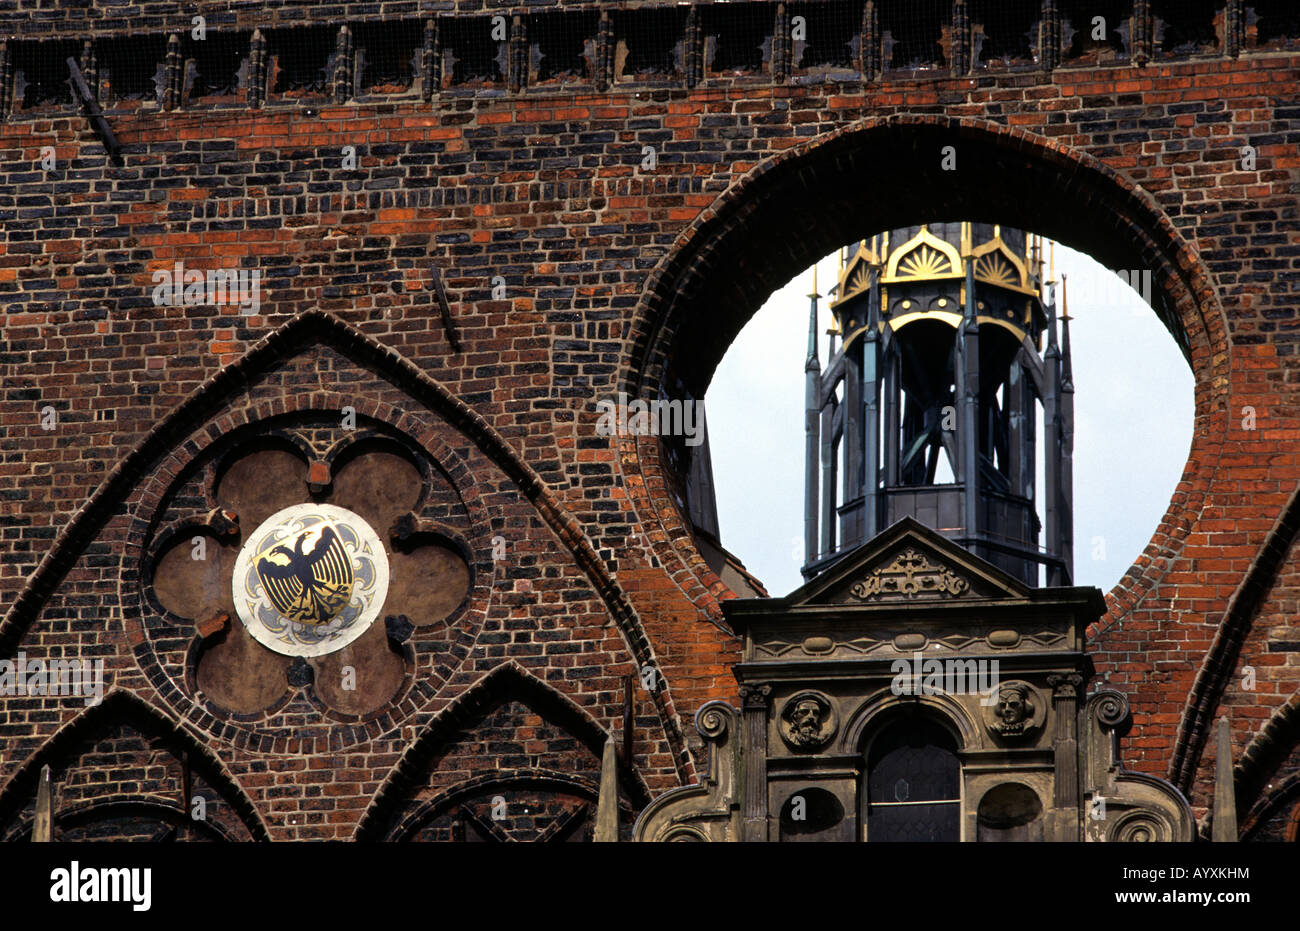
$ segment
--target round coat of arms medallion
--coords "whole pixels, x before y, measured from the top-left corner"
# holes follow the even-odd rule
[[[300,504],[281,510],[264,521],[246,541],[235,562],[232,584],[237,615],[255,640],[277,653],[294,656],[318,656],[338,650],[360,637],[378,615],[385,600],[389,578],[388,558],[378,536],[365,520],[349,510],[329,504]]]

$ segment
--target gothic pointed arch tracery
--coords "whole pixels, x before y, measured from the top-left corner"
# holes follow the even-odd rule
[[[655,661],[639,616],[576,523],[532,469],[478,415],[395,353],[328,314],[308,313],[286,324],[189,398],[124,461],[61,536],[0,626],[5,641],[21,647],[69,606],[62,584],[106,538],[120,540],[121,568],[112,575],[121,613],[113,622],[130,657],[114,684],[146,693],[172,716],[237,753],[236,769],[263,755],[324,754],[362,746],[400,752],[408,722],[419,728],[471,681],[517,650],[528,654],[547,678],[610,721],[623,714],[623,679]],[[299,508],[338,508],[359,518],[387,557],[391,572],[386,596],[361,636],[323,655],[277,651],[248,637],[252,630],[230,599],[239,560],[258,531],[279,514]],[[671,786],[693,772],[672,704],[671,680],[636,692],[638,766]],[[292,817],[277,827],[296,836],[304,825]],[[582,675],[584,667],[602,670],[603,679]],[[546,573],[533,569],[545,553]]]
[[[44,766],[50,766],[58,800],[54,813],[55,840],[137,837],[141,839],[266,840],[270,835],[254,803],[217,754],[201,739],[131,692],[118,690],[85,709],[55,733],[17,769],[0,790],[0,836],[13,841],[30,835],[38,779]],[[188,771],[191,785],[184,785]]]
[[[542,839],[548,830],[572,833],[575,819],[589,826],[594,819],[602,753],[610,732],[581,707],[513,661],[495,667],[444,709],[409,746],[369,805],[357,829],[356,840],[466,839],[465,828],[485,839]],[[624,761],[619,766],[620,798],[629,832],[632,812],[647,805],[651,795],[642,775]],[[469,761],[488,747],[493,747],[501,765],[490,773],[458,782],[455,775],[466,771]]]

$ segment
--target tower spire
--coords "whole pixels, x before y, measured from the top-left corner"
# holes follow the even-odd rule
[[[817,346],[819,294],[814,276],[806,369],[805,578],[810,580],[903,516],[914,517],[1029,585],[1040,584],[1043,565],[1049,566],[1047,585],[1070,584],[1072,397],[1068,325],[1056,333],[1057,282],[1052,241],[999,225],[966,221],[903,227],[858,243],[852,256],[841,255],[837,283],[827,289],[833,320],[829,345]],[[1045,493],[1035,482],[1040,455],[1044,457]],[[1042,521],[1036,501],[1046,500]]]
[[[1058,530],[1057,550],[1063,564],[1063,571],[1059,583],[1065,585],[1073,584],[1073,505],[1072,486],[1073,433],[1074,419],[1072,361],[1066,280],[1068,276],[1063,272],[1061,277],[1062,327],[1061,373],[1059,389],[1058,412],[1060,435]]]
[[[813,280],[812,291],[807,295],[810,300],[810,307],[808,337],[808,346],[805,370],[819,369],[817,342],[818,308],[819,296],[817,282],[817,265],[813,264]]]
[[[1061,384],[1062,392],[1073,392],[1072,361],[1069,323],[1072,319],[1068,312],[1067,275],[1063,272],[1061,278],[1061,293],[1062,313],[1060,318],[1061,322],[1061,363],[1062,367]]]
[[[817,350],[818,300],[815,263],[813,269],[813,289],[809,295],[810,305],[807,358],[805,368],[805,562],[811,564],[818,556],[819,527],[818,512],[820,497],[818,472],[821,446],[821,433],[820,426],[822,402],[821,391],[821,373]]]

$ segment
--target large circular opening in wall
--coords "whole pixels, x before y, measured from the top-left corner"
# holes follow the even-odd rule
[[[1109,269],[1082,253],[1044,240],[1042,280],[1055,282],[1056,302],[1059,336],[1068,326],[1073,408],[1072,504],[1073,524],[1072,583],[1112,589],[1143,551],[1168,508],[1187,461],[1194,421],[1194,378],[1182,351],[1150,308],[1149,271]],[[706,547],[716,538],[732,559],[774,596],[802,585],[810,558],[805,536],[808,501],[805,492],[810,466],[814,482],[824,484],[824,450],[807,453],[806,395],[809,336],[814,337],[819,378],[825,378],[846,341],[835,309],[853,273],[847,248],[827,256],[773,294],[740,333],[719,365],[705,398],[716,517]],[[940,319],[912,321],[909,337],[917,352],[904,363],[919,369],[947,364],[956,331],[943,318],[962,310],[943,296],[944,278],[920,275],[894,283],[896,310]],[[1034,412],[1035,457],[1024,484],[1031,494],[1038,545],[1044,545],[1046,486],[1042,404]],[[949,450],[936,443],[930,486],[956,489]],[[853,493],[845,487],[846,441],[841,436],[834,453],[838,512]],[[1005,370],[1006,362],[986,347],[984,367]],[[903,448],[924,441],[900,423]],[[992,403],[1010,416],[1005,386]],[[1007,311],[990,305],[979,315],[999,319]],[[924,373],[903,371],[903,383],[916,383]],[[845,403],[843,383],[837,388],[841,409]],[[959,291],[962,282],[949,280],[948,290]],[[925,449],[913,456],[925,468]],[[884,441],[876,453],[884,465]]]
[[[1160,345],[1159,352],[1174,351],[1177,365],[1161,367],[1175,378],[1190,368],[1191,383],[1172,388],[1173,398],[1143,381],[1122,406],[1078,418],[1105,416],[1104,432],[1128,436],[1125,458],[1106,463],[1076,442],[1074,461],[1108,469],[1112,491],[1146,469],[1145,461],[1156,445],[1188,447],[1182,403],[1192,398],[1194,425],[1177,495],[1157,493],[1165,510],[1136,531],[1148,542],[1121,582],[1133,604],[1162,576],[1170,561],[1157,557],[1179,546],[1204,502],[1227,426],[1226,334],[1222,310],[1201,259],[1151,195],[1089,153],[979,120],[908,115],[876,119],[811,140],[751,169],[728,188],[683,232],[657,264],[633,316],[618,389],[633,400],[715,401],[711,392],[719,367],[751,319],[784,284],[798,280],[794,293],[808,294],[807,269],[823,257],[881,232],[963,222],[1027,231],[1091,257],[1102,269],[1142,273],[1142,322],[1155,324],[1138,339],[1135,327],[1081,302],[1069,308],[1089,334],[1106,329],[1122,338],[1102,353]],[[691,446],[685,436],[621,435],[618,444],[632,502],[656,533],[646,539],[655,556],[705,609],[719,615],[716,599],[764,592],[761,575],[744,564],[757,544],[795,570],[802,561],[802,527],[764,530],[761,544],[725,527],[698,490],[701,482],[718,487],[750,477],[746,507],[767,522],[779,500],[803,510],[804,481],[786,484],[772,477],[778,463],[790,460],[803,470],[802,391],[796,388],[794,445],[751,446],[738,475],[716,466],[717,438]],[[1087,527],[1087,507],[1076,502],[1075,566],[1122,564],[1135,555],[1115,540],[1116,529]],[[806,342],[807,303],[796,332],[784,335],[799,379]],[[1151,371],[1153,357],[1140,353],[1122,367],[1125,375]],[[936,272],[942,257],[924,254],[914,257],[912,273]],[[1107,391],[1125,393],[1115,377],[1102,375],[1089,403]],[[780,417],[764,410],[746,419],[747,432]],[[991,254],[977,272],[992,281],[1002,276]],[[783,359],[758,360],[768,378],[778,379]],[[958,307],[922,306],[898,311],[960,314]],[[956,170],[943,170],[941,160],[950,146],[956,152]],[[1058,246],[1058,264],[1071,261],[1070,252]],[[724,430],[711,410],[708,431]],[[1074,359],[1099,354],[1077,346]],[[1090,479],[1081,472],[1074,485],[1084,488]],[[1026,508],[1016,518],[1033,525]],[[773,581],[773,594],[790,586]]]

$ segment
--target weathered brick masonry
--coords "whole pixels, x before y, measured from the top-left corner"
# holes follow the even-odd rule
[[[1195,373],[1195,438],[1182,480],[1150,546],[1108,598],[1109,612],[1090,633],[1098,672],[1129,695],[1135,716],[1126,754],[1141,769],[1173,778],[1203,815],[1210,801],[1213,746],[1206,740],[1214,716],[1230,713],[1247,836],[1294,836],[1300,798],[1300,34],[1279,4],[1221,1],[1180,20],[1174,5],[1146,0],[1095,5],[1127,27],[1115,42],[1012,48],[1001,60],[973,58],[972,33],[954,28],[949,5],[978,25],[985,6],[960,2],[944,6],[931,70],[893,71],[881,58],[881,32],[901,34],[905,3],[268,5],[231,11],[224,3],[44,6],[35,12],[0,11],[0,656],[103,657],[114,694],[92,710],[68,698],[6,698],[0,703],[0,833],[29,831],[37,774],[49,762],[60,785],[61,831],[146,835],[149,820],[184,796],[182,756],[208,803],[213,836],[279,838],[449,837],[470,827],[491,833],[485,807],[498,794],[531,807],[506,826],[518,837],[564,836],[594,798],[606,733],[622,738],[624,676],[652,664],[663,674],[655,691],[635,689],[633,757],[621,771],[629,818],[650,796],[697,776],[693,713],[709,698],[733,698],[737,641],[721,626],[719,601],[732,596],[699,554],[681,517],[675,459],[655,440],[597,436],[595,400],[626,391],[701,396],[730,340],[771,291],[813,260],[858,235],[925,220],[990,220],[1033,229],[1123,268],[1153,268],[1166,325]],[[196,657],[216,648],[204,617],[185,617],[160,602],[151,577],[171,535],[227,504],[219,487],[226,462],[273,439],[302,464],[285,466],[302,501],[343,475],[352,439],[337,432],[350,407],[367,442],[389,444],[425,477],[413,522],[448,528],[472,573],[466,600],[443,623],[417,627],[385,662],[394,670],[392,701],[349,710],[299,667],[274,673],[288,683],[278,700],[247,714],[214,704]],[[262,275],[260,306],[155,306],[153,272],[240,267]],[[122,149],[113,160],[63,84],[68,55],[78,58]],[[1049,36],[1090,19],[1087,3],[1020,4]],[[458,352],[434,300],[433,268],[447,288]],[[793,15],[837,40],[784,41]],[[1151,30],[1209,38],[1175,49]],[[191,16],[205,15],[208,39],[190,38]],[[957,170],[939,169],[944,146],[954,146]],[[492,15],[505,15],[506,39],[494,41]]]

